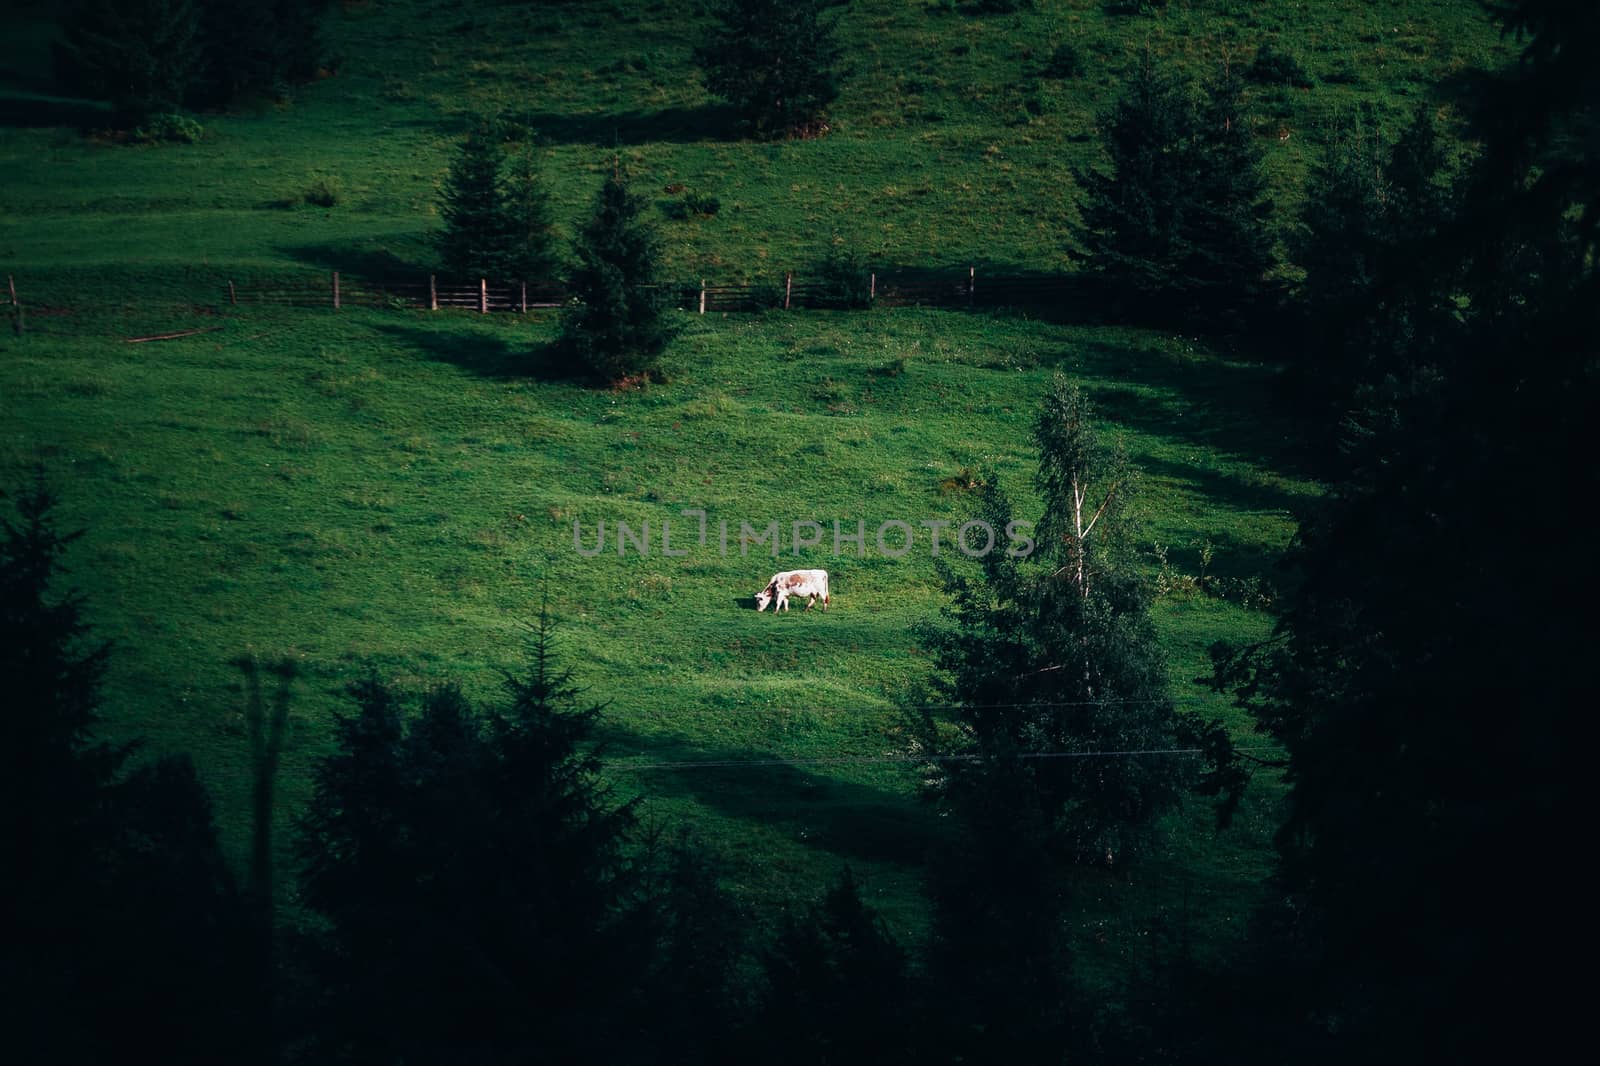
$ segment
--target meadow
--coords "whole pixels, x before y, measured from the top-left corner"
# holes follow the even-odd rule
[[[566,663],[604,712],[607,777],[660,825],[688,824],[725,857],[730,886],[762,913],[813,894],[847,861],[897,930],[921,923],[920,868],[940,836],[903,754],[901,706],[923,696],[931,667],[913,627],[938,620],[943,594],[924,535],[902,560],[878,553],[871,533],[883,520],[966,519],[973,472],[994,472],[1030,513],[1031,423],[1048,376],[1061,371],[1083,384],[1142,474],[1134,504],[1175,697],[1185,709],[1249,724],[1199,685],[1209,643],[1265,636],[1295,507],[1318,493],[1275,389],[1275,364],[1216,340],[1056,315],[895,310],[682,316],[663,385],[593,390],[530,377],[532,355],[555,334],[553,316],[227,307],[225,280],[333,269],[376,276],[431,268],[436,191],[459,133],[482,114],[528,130],[563,225],[571,228],[614,160],[653,199],[675,184],[722,201],[715,218],[659,221],[674,277],[756,278],[810,262],[836,233],[883,268],[962,265],[1070,271],[1073,170],[1096,160],[1095,116],[1146,48],[1202,72],[1224,55],[1243,63],[1263,41],[1298,54],[1316,84],[1251,90],[1282,227],[1328,122],[1366,106],[1383,128],[1399,124],[1439,84],[1501,60],[1504,50],[1474,2],[1172,3],[1154,17],[1109,16],[1098,2],[1046,3],[1016,14],[979,18],[951,5],[859,0],[841,15],[850,73],[826,137],[771,145],[734,140],[688,63],[705,15],[692,5],[344,3],[329,18],[334,67],[287,102],[201,118],[207,135],[198,145],[124,146],[78,130],[84,105],[48,99],[40,6],[3,53],[0,270],[17,275],[29,331],[0,339],[0,483],[15,486],[37,460],[48,466],[66,527],[87,529],[68,562],[100,635],[116,644],[105,706],[109,733],[192,753],[213,790],[227,843],[242,856],[248,828],[249,755],[238,656],[289,657],[299,665],[280,789],[282,842],[352,680],[368,669],[416,689],[450,679],[491,699],[547,596]],[[1163,852],[1138,871],[1086,874],[1082,906],[1086,965],[1121,966],[1162,913],[1191,912],[1210,938],[1243,919],[1269,863],[1276,783],[1259,776],[1234,828],[1217,835],[1200,803],[1172,819]],[[869,530],[865,555],[720,553],[715,523],[856,522]],[[820,565],[833,572],[833,610],[757,615],[749,600],[774,570]],[[572,530],[617,522],[672,526],[687,554],[579,554]],[[1039,70],[1063,40],[1087,59],[1082,77],[1056,80]],[[333,208],[306,205],[303,191],[320,179],[340,190]],[[714,537],[702,548],[683,509],[706,510]],[[138,345],[126,338],[201,327],[214,332]],[[1222,597],[1196,588],[1202,568]]]

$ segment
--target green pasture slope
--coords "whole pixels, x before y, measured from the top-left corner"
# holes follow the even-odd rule
[[[1290,203],[1328,116],[1367,102],[1389,124],[1426,98],[1449,114],[1449,80],[1502,54],[1474,2],[1173,3],[1158,17],[1107,17],[1096,2],[1054,3],[994,19],[895,0],[855,0],[841,21],[852,72],[824,139],[771,145],[734,141],[687,64],[703,18],[692,5],[348,3],[330,17],[337,72],[279,104],[206,117],[202,144],[153,148],[114,145],[78,132],[93,110],[50,95],[41,18],[22,16],[0,63],[1,264],[32,309],[24,337],[0,337],[0,478],[13,485],[36,459],[49,464],[68,525],[89,529],[69,560],[101,634],[117,643],[106,703],[111,731],[193,753],[214,789],[225,834],[243,854],[249,763],[237,655],[291,656],[301,663],[281,784],[281,828],[287,828],[350,680],[368,666],[416,688],[449,678],[492,698],[548,592],[567,660],[606,712],[607,765],[620,795],[643,795],[651,818],[691,824],[728,858],[731,885],[767,914],[783,897],[808,896],[848,860],[900,929],[919,923],[918,868],[939,834],[899,753],[898,710],[929,676],[911,627],[937,618],[941,597],[924,532],[904,560],[879,556],[869,534],[881,521],[967,517],[969,501],[946,483],[964,468],[993,468],[1027,504],[1031,420],[1047,376],[1060,369],[1084,383],[1144,474],[1137,498],[1145,547],[1165,546],[1173,572],[1195,574],[1208,541],[1214,577],[1270,582],[1297,503],[1317,489],[1295,469],[1295,428],[1274,411],[1270,371],[1187,336],[1031,317],[922,311],[683,316],[684,333],[665,359],[670,382],[641,391],[596,391],[528,379],[527,354],[554,335],[551,317],[227,308],[221,283],[289,270],[382,274],[430,268],[435,195],[452,143],[473,113],[513,113],[529,124],[563,224],[577,220],[614,151],[641,190],[679,183],[722,200],[715,218],[661,224],[672,272],[681,277],[752,278],[807,261],[838,231],[883,267],[967,264],[1047,271],[1073,267],[1062,227],[1072,217],[1071,168],[1095,158],[1093,119],[1145,45],[1200,67],[1268,40],[1301,56],[1317,86],[1253,91],[1278,197]],[[1272,783],[1260,782],[1234,831],[1213,837],[1200,806],[1173,820],[1167,852],[1136,872],[1085,877],[1085,959],[1115,966],[1161,909],[1183,900],[1213,934],[1242,913],[1267,862]],[[1190,710],[1234,714],[1196,686],[1210,641],[1259,637],[1271,625],[1259,599],[1219,599],[1176,588],[1158,602],[1175,694]],[[810,519],[868,526],[866,557],[738,555],[737,525]],[[773,570],[820,564],[834,572],[834,610],[758,616],[747,601]],[[579,556],[571,523],[651,523],[652,554]],[[1088,73],[1068,82],[1036,76],[1054,44],[1079,46]],[[331,210],[300,203],[316,176],[337,178],[344,198]],[[711,542],[701,548],[681,508],[710,512]],[[662,557],[659,528],[667,519],[687,557]],[[201,327],[212,332],[141,345],[125,338]],[[719,519],[736,529],[728,556],[715,543]],[[661,765],[740,760],[756,767]]]

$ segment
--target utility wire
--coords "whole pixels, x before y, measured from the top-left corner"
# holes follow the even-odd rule
[[[907,764],[981,761],[982,755],[909,755],[851,756],[669,761],[645,763],[609,762],[607,768],[634,771],[673,769],[757,768],[806,765],[887,764]],[[1150,749],[1030,752],[1015,755],[1018,760],[1034,760],[1080,758],[1125,758],[1161,755],[1184,755],[1203,754],[1206,749],[1198,748]],[[1235,747],[1236,752],[1271,752],[1282,754],[1281,749],[1271,746]]]

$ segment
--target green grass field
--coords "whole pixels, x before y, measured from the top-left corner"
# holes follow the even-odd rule
[[[1252,99],[1280,206],[1290,204],[1330,117],[1369,103],[1384,124],[1399,123],[1437,82],[1500,59],[1503,48],[1473,2],[1174,3],[1158,18],[1107,17],[1096,2],[1044,3],[1019,15],[982,19],[920,3],[862,0],[842,16],[852,70],[827,138],[774,145],[732,141],[687,61],[704,16],[677,4],[343,4],[330,17],[338,73],[300,90],[292,105],[207,117],[200,145],[112,146],[59,122],[85,112],[69,101],[48,105],[42,22],[25,17],[3,56],[0,263],[33,308],[26,336],[0,338],[0,481],[14,485],[37,459],[48,464],[67,526],[89,529],[69,560],[99,633],[117,644],[105,706],[111,732],[193,754],[213,790],[229,846],[244,854],[249,762],[238,655],[290,656],[300,663],[282,779],[279,830],[287,830],[350,681],[368,667],[415,688],[452,678],[491,698],[548,593],[567,661],[605,712],[608,775],[660,822],[690,824],[728,860],[730,885],[764,913],[812,893],[848,861],[899,930],[920,924],[920,864],[940,833],[902,762],[898,706],[921,690],[930,669],[911,627],[937,618],[942,598],[925,537],[906,558],[720,554],[714,523],[867,522],[967,517],[967,499],[940,486],[964,468],[993,469],[1031,511],[1029,426],[1048,375],[1061,370],[1083,383],[1139,468],[1140,546],[1193,576],[1208,542],[1214,577],[1271,582],[1298,504],[1318,491],[1296,465],[1296,427],[1275,409],[1271,371],[1183,335],[1008,315],[921,311],[685,316],[666,362],[670,383],[639,391],[591,391],[525,377],[528,354],[553,335],[553,318],[413,312],[249,311],[221,305],[220,281],[288,268],[380,273],[430,268],[435,196],[452,144],[473,113],[513,113],[528,121],[563,224],[577,220],[614,151],[643,190],[679,183],[722,199],[716,218],[661,224],[670,265],[680,276],[753,277],[813,259],[835,231],[888,267],[965,264],[1070,269],[1071,169],[1095,159],[1094,117],[1145,46],[1200,69],[1269,40],[1296,53],[1319,81],[1312,90],[1256,89]],[[1173,819],[1164,852],[1138,871],[1084,875],[1084,965],[1121,966],[1161,912],[1183,906],[1212,938],[1243,918],[1268,866],[1275,785],[1260,779],[1233,830],[1214,836],[1200,804]],[[1264,604],[1176,589],[1157,603],[1175,695],[1187,709],[1248,724],[1197,685],[1211,641],[1259,638],[1272,624]],[[757,615],[747,601],[774,570],[823,565],[834,574],[834,610]],[[652,555],[580,557],[571,525],[652,524]],[[1086,77],[1059,83],[1036,74],[1055,44],[1068,39],[1089,59]],[[299,202],[316,176],[337,178],[344,199],[330,210]],[[693,545],[683,507],[710,513],[711,544]],[[214,333],[128,345],[125,337],[216,326]],[[658,528],[668,519],[687,557],[662,558]],[[666,765],[756,759],[749,767]]]

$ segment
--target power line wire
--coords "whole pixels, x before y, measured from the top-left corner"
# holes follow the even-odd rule
[[[804,757],[756,759],[693,760],[644,763],[607,762],[608,768],[632,771],[673,769],[761,768],[810,765],[891,764],[907,764],[981,761],[982,755],[911,755]],[[1204,748],[1154,749],[1029,752],[1014,756],[1020,760],[1033,760],[1079,758],[1127,758],[1144,756],[1204,754]],[[1281,754],[1283,750],[1270,746],[1236,747],[1235,752],[1272,752]]]

